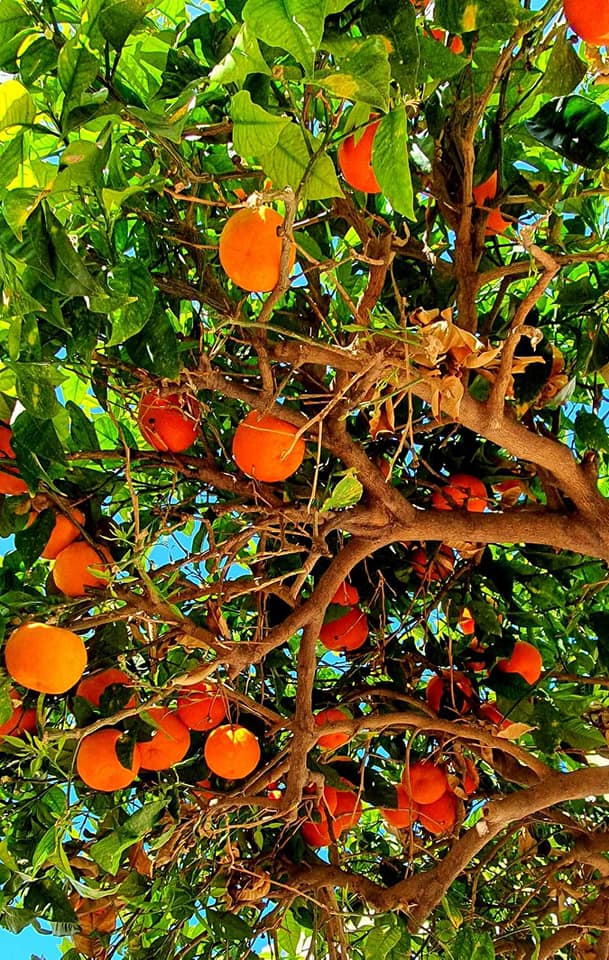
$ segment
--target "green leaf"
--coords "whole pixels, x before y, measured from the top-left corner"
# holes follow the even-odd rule
[[[494,960],[495,954],[493,942],[489,935],[485,933],[479,933],[468,926],[458,932],[451,949],[452,960]]]
[[[99,68],[97,56],[84,46],[83,38],[77,35],[65,43],[60,52],[57,66],[59,82],[65,94],[63,111],[64,117],[71,107],[80,105],[82,94],[89,88],[96,76]]]
[[[150,802],[128,818],[121,827],[93,844],[90,849],[90,853],[95,862],[104,870],[114,875],[118,870],[123,852],[151,831],[168,802],[164,800]]]
[[[600,146],[607,134],[608,115],[593,101],[578,95],[554,98],[543,106],[536,115],[525,123],[526,128],[533,137],[575,164],[596,169],[609,160],[609,152]]]
[[[408,158],[406,115],[403,107],[399,107],[383,117],[375,135],[373,143],[372,164],[383,193],[395,211],[412,220],[416,219],[413,204],[413,190]]]
[[[42,189],[36,188],[18,188],[9,191],[2,202],[2,210],[7,223],[19,241],[23,240],[23,229],[29,217],[49,192],[49,187]]]
[[[584,448],[599,452],[609,452],[609,438],[606,425],[596,414],[585,410],[579,410],[576,417],[574,427],[577,439]]]
[[[243,157],[251,156],[257,158],[269,152],[274,150],[283,131],[290,126],[290,121],[284,117],[277,117],[252,102],[251,96],[248,91],[241,91],[232,97],[231,104],[231,114],[233,121],[233,141],[237,153]]]
[[[315,73],[314,82],[335,97],[366,103],[387,110],[389,96],[390,68],[387,52],[381,37],[370,37],[362,42],[345,38],[325,38],[323,44],[333,55],[335,65]]]
[[[402,931],[390,915],[377,919],[373,928],[365,937],[362,944],[364,956],[364,960],[385,960],[390,955],[394,948],[401,941]]]
[[[131,358],[135,363],[159,376],[174,380],[179,373],[180,367],[176,335],[174,330],[166,314],[158,309],[153,311],[152,315],[140,333],[126,341],[126,346]]]
[[[55,523],[55,513],[51,510],[43,510],[36,518],[34,523],[15,534],[15,547],[26,569],[28,569],[40,555],[47,543]]]
[[[108,284],[112,293],[130,298],[130,302],[111,314],[112,326],[112,334],[107,346],[112,346],[121,343],[140,332],[147,322],[151,314],[155,299],[156,293],[148,271],[143,264],[131,262],[117,267],[113,269],[108,279]]]
[[[497,636],[502,636],[502,629],[496,609],[490,604],[483,599],[473,598],[467,603],[476,624],[484,633]]]
[[[0,131],[8,127],[29,125],[33,122],[36,112],[35,104],[29,92],[18,80],[11,79],[0,84]]]
[[[242,941],[252,937],[252,928],[239,917],[227,911],[218,911],[208,908],[206,912],[206,918],[213,932],[223,941]]]
[[[467,60],[463,57],[457,55],[442,43],[432,38],[422,37],[420,43],[420,62],[418,76],[419,84],[434,83],[440,83],[460,74],[467,64]]]
[[[60,221],[51,213],[46,214],[46,223],[49,237],[56,255],[56,262],[55,289],[69,296],[82,296],[99,292],[99,286],[89,272],[78,254]]]
[[[363,494],[363,487],[353,471],[349,471],[338,483],[330,495],[324,502],[321,508],[321,512],[350,507],[358,503]]]
[[[17,393],[24,407],[32,416],[44,420],[50,419],[55,416],[59,409],[59,405],[55,393],[56,388],[66,377],[55,368],[45,363],[26,363],[22,362],[13,364],[12,368],[16,375]]]
[[[325,4],[316,0],[247,0],[243,12],[243,20],[254,35],[271,46],[280,48],[289,52],[304,67],[307,77],[312,73],[315,55],[321,44],[325,14]]]
[[[283,189],[287,185],[296,191],[307,176],[301,194],[302,199],[323,199],[343,195],[332,159],[322,151],[310,165],[310,154],[304,132],[294,123],[289,123],[280,136],[277,144],[273,151],[259,158],[261,165],[271,180],[275,188]],[[310,138],[310,152],[316,151],[320,146],[319,142]]]
[[[439,24],[451,33],[458,35],[478,30],[483,32],[487,29],[491,29],[498,24],[516,25],[522,20],[536,15],[523,9],[519,0],[436,0],[434,18]]]
[[[107,4],[100,13],[99,20],[99,28],[102,35],[116,50],[120,50],[124,45],[128,37],[142,21],[150,5],[150,0],[117,0],[117,2]]]
[[[419,59],[419,40],[416,28],[416,15],[413,5],[402,0],[390,0],[364,11],[363,22],[367,34],[379,34],[387,40],[391,77],[397,82],[404,93],[413,93],[415,89]]]
[[[542,81],[535,90],[536,94],[542,93],[554,97],[566,96],[571,93],[583,79],[587,71],[587,65],[577,54],[572,43],[567,40],[565,31],[557,37],[552,45]]]
[[[45,832],[38,842],[32,856],[32,868],[35,872],[46,861],[54,855],[57,840],[56,835],[56,827],[54,825]]]
[[[271,71],[262,55],[256,38],[244,23],[239,29],[230,51],[211,71],[210,78],[213,82],[224,84],[235,83],[241,86],[249,75],[255,73],[270,75]]]
[[[33,27],[32,18],[17,0],[2,0],[0,7],[0,69],[6,69],[13,66],[15,57],[23,40],[21,32]]]
[[[74,448],[78,450],[95,451],[100,449],[100,445],[94,425],[87,417],[80,406],[71,400],[67,400],[66,409],[70,417],[70,434]]]

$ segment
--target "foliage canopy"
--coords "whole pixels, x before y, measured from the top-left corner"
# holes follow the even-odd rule
[[[606,564],[609,559],[609,317],[607,60],[568,29],[558,0],[436,0],[435,5],[403,0],[208,0],[2,0],[0,7],[0,420],[11,424],[14,458],[3,439],[3,471],[18,470],[30,492],[0,496],[0,532],[7,544],[0,569],[0,623],[5,641],[23,622],[38,621],[74,631],[86,640],[89,672],[118,667],[130,684],[109,686],[96,706],[74,692],[39,695],[2,674],[0,722],[9,721],[15,695],[37,716],[27,732],[2,738],[0,923],[15,932],[41,918],[66,934],[66,956],[158,960],[226,957],[297,958],[606,958],[609,947],[609,747],[609,599]],[[76,755],[83,738],[109,726],[121,730],[121,768],[130,767],[161,721],[192,681],[216,683],[229,721],[255,734],[263,754],[254,772],[234,782],[210,773],[204,758],[212,709],[191,733],[187,757],[166,770],[143,769],[131,786],[113,793],[91,789],[77,776]],[[219,236],[234,211],[264,203],[283,215],[278,281],[270,294],[247,293],[232,283],[218,262]],[[238,469],[231,452],[236,427],[250,411],[281,418],[306,441],[306,458],[282,483],[264,483]],[[446,830],[390,824],[412,765],[424,758],[444,766],[457,818]],[[58,514],[76,519],[75,537],[112,554],[83,596],[59,591],[43,553]],[[155,390],[199,419],[193,444],[174,451],[152,447],[137,414],[141,397]],[[354,148],[373,119],[372,166],[381,192],[367,195],[349,187],[336,164],[339,147],[352,135]],[[500,667],[519,641],[540,652],[544,672],[532,683]],[[477,504],[442,491],[456,473],[483,483]],[[339,625],[346,608],[366,630],[346,653]],[[328,812],[337,814],[324,846],[309,842]],[[316,725],[316,713],[339,705],[345,720]],[[348,742],[320,748],[317,738],[342,732]]]

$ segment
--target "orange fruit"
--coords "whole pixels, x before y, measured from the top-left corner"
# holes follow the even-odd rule
[[[444,767],[427,760],[414,762],[403,770],[402,783],[409,797],[418,804],[428,804],[433,803],[441,797],[449,788],[448,779]]]
[[[480,704],[479,711],[479,716],[487,722],[499,727],[501,730],[505,730],[512,725],[512,721],[503,716],[494,703],[488,702]]]
[[[283,241],[280,231],[284,223],[283,217],[273,209],[267,206],[255,208],[245,207],[231,216],[222,230],[219,241],[219,257],[222,268],[234,284],[249,292],[268,292],[274,289],[280,279],[280,264]],[[288,266],[291,271],[295,261],[295,246],[293,243]]]
[[[336,803],[332,814],[333,820],[333,830],[335,837],[352,828],[358,824],[362,814],[362,805],[356,793],[349,789],[340,789],[336,791]]]
[[[439,799],[430,804],[420,805],[418,817],[419,822],[428,832],[439,836],[447,833],[454,828],[456,822],[458,805],[456,795],[451,791],[446,791]]]
[[[138,744],[135,748],[130,768],[123,767],[118,757],[116,747],[122,735],[120,731],[112,728],[104,728],[86,736],[81,742],[76,757],[76,769],[81,780],[88,786],[97,791],[108,792],[125,788],[133,782],[139,771],[140,766]]]
[[[377,194],[382,191],[372,167],[372,157],[373,143],[380,121],[380,119],[368,125],[357,141],[355,135],[348,136],[341,144],[338,151],[338,165],[347,183],[355,189],[366,193]]]
[[[360,648],[365,642],[368,636],[368,623],[366,615],[359,608],[354,607],[345,615],[328,623],[324,623],[320,631],[320,641],[329,651],[352,651]]]
[[[416,822],[418,813],[418,806],[409,795],[407,789],[402,785],[397,785],[396,789],[397,799],[397,809],[383,808],[381,812],[384,818],[393,826],[399,828],[405,828]]]
[[[260,414],[252,410],[238,425],[234,434],[232,450],[233,458],[238,467],[248,476],[266,482],[274,482],[284,480],[298,470],[304,458],[306,448],[303,438],[295,439],[298,429],[290,423],[274,416]]]
[[[329,827],[327,819],[323,818],[319,822],[312,820],[305,820],[301,826],[301,831],[303,838],[308,845],[315,848],[329,846],[332,841],[330,836]]]
[[[181,721],[191,730],[203,731],[210,730],[222,723],[226,717],[226,703],[218,687],[212,683],[202,682],[184,689],[177,701],[177,714]]]
[[[450,50],[454,53],[458,55],[462,54],[464,51],[464,44],[459,36],[454,36],[448,45]],[[444,45],[446,45],[446,41],[448,36],[447,32],[441,29],[432,29],[431,33],[433,37]]]
[[[462,611],[459,618],[457,626],[465,635],[473,634],[475,630],[475,621],[471,613],[466,606]]]
[[[259,743],[254,734],[245,727],[234,724],[226,724],[213,729],[208,736],[205,744],[204,755],[207,765],[212,772],[221,778],[230,780],[244,778],[254,771],[260,760],[261,753]]]
[[[5,662],[8,673],[18,684],[41,693],[56,694],[64,693],[79,681],[87,664],[87,652],[82,638],[71,631],[52,625],[34,622],[23,625],[15,630],[10,636],[5,646]]]
[[[55,559],[60,552],[81,536],[81,530],[71,518],[62,514],[58,514],[56,518],[54,527],[44,549],[40,556],[45,559]],[[71,511],[73,519],[83,526],[85,522],[85,516],[79,509],[75,508]]]
[[[4,467],[0,472],[0,494],[13,495],[23,494],[28,492],[28,486],[20,477],[17,468],[10,468]],[[4,458],[15,459],[15,454],[12,448],[12,432],[10,427],[6,424],[0,423],[0,459]]]
[[[143,769],[157,771],[167,769],[184,759],[190,747],[190,732],[174,711],[161,707],[148,709],[147,713],[156,725],[151,740],[138,742],[140,763]]]
[[[344,581],[337,589],[330,602],[334,604],[345,606],[354,606],[360,601],[359,593],[357,589],[346,581]]]
[[[564,14],[569,25],[578,36],[586,42],[592,45],[599,46],[606,45],[609,40],[609,0],[564,0],[563,4]]]
[[[138,410],[138,425],[145,440],[158,451],[182,452],[192,445],[197,437],[200,412],[198,401],[192,396],[175,394],[162,397],[156,389],[148,392],[142,396]]]
[[[497,662],[497,668],[502,671],[508,673],[514,673],[518,674],[522,677],[530,684],[534,684],[540,678],[543,667],[542,657],[537,649],[529,643],[522,641],[517,641],[511,655],[508,659],[504,659]]]
[[[473,197],[476,204],[481,207],[490,207],[492,202],[496,198],[498,183],[498,174],[495,170],[494,173],[483,183],[473,188]],[[486,225],[485,232],[486,236],[493,236],[504,232],[510,226],[510,222],[504,219],[499,208],[489,210]]]
[[[55,561],[52,573],[54,582],[59,591],[70,597],[79,597],[87,595],[87,588],[100,588],[105,585],[104,580],[90,572],[90,568],[103,572],[108,572],[112,559],[107,548],[98,546],[94,548],[85,541],[75,541],[63,549],[58,555]],[[104,564],[104,559],[109,562]]]
[[[317,747],[329,750],[335,749],[349,742],[350,736],[346,733],[340,732],[321,735],[317,741]],[[330,707],[323,710],[315,715],[315,724],[320,726],[326,723],[339,722],[343,721],[348,715],[345,711],[339,708]]]
[[[454,553],[452,549],[442,544],[431,559],[429,558],[426,551],[423,547],[416,548],[412,553],[410,558],[413,571],[418,576],[420,580],[439,582],[444,580],[452,574],[454,569]]]
[[[23,707],[21,698],[16,691],[10,689],[9,694],[11,700],[12,710],[10,717],[0,725],[0,740],[7,736],[18,736],[22,733],[26,732],[35,733],[37,728],[37,719],[36,710],[31,708],[27,709]]]
[[[484,483],[477,478],[467,474],[455,474],[449,478],[448,482],[442,489],[434,491],[432,495],[432,505],[435,509],[448,511],[463,508],[470,512],[482,512],[486,509],[488,500],[487,491]]]
[[[116,668],[108,668],[96,672],[82,679],[76,690],[76,695],[86,700],[94,706],[99,707],[102,695],[109,686],[114,685],[132,686],[132,682],[128,675],[121,670]],[[125,706],[134,706],[136,702],[136,698],[132,697]]]
[[[464,674],[458,671],[444,670],[441,676],[432,677],[426,686],[426,702],[437,714],[448,714],[454,716],[455,713],[465,715],[471,708],[471,700],[474,694],[472,684]]]

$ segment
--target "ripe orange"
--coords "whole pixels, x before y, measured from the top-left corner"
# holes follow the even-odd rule
[[[95,587],[100,588],[104,586],[104,580],[90,572],[89,568],[103,572],[108,572],[112,559],[107,548],[98,546],[94,548],[84,541],[75,541],[61,551],[56,558],[52,573],[55,584],[61,592],[70,597],[77,597],[86,596],[88,587]],[[103,559],[109,562],[104,563]]]
[[[368,636],[368,623],[366,615],[359,608],[354,607],[345,615],[328,623],[324,623],[320,631],[320,641],[329,651],[352,651],[360,648],[365,642]]]
[[[448,779],[444,767],[427,760],[414,762],[403,770],[402,783],[409,797],[419,804],[428,804],[433,803],[441,797],[449,788]]]
[[[26,709],[23,706],[21,698],[16,691],[12,690],[9,693],[12,706],[12,711],[10,716],[5,722],[0,725],[0,741],[7,735],[16,737],[25,732],[35,733],[37,726],[37,719],[36,710],[31,708]]]
[[[11,677],[22,686],[42,693],[55,694],[64,693],[77,683],[81,677],[87,664],[87,652],[82,638],[71,631],[47,624],[31,622],[16,629],[10,636],[5,647],[5,658],[6,668]]]
[[[456,822],[458,805],[456,795],[448,789],[438,800],[430,804],[420,805],[418,818],[421,825],[432,834],[440,836],[447,833],[454,828]]]
[[[368,125],[357,141],[355,135],[348,136],[341,144],[338,151],[338,161],[339,167],[347,183],[355,189],[366,193],[377,194],[382,191],[372,167],[372,157],[373,143],[380,121],[378,120]]]
[[[177,701],[177,714],[181,721],[191,730],[203,731],[210,730],[222,723],[226,717],[226,704],[221,692],[217,686],[212,683],[202,682],[184,689]]]
[[[507,729],[512,725],[512,721],[505,718],[497,708],[495,704],[490,702],[485,702],[480,705],[479,710],[479,716],[487,722],[499,727],[503,730]]]
[[[471,708],[471,703],[474,693],[472,685],[468,678],[462,673],[458,671],[444,670],[441,676],[432,677],[426,687],[426,702],[437,714],[446,714],[452,717],[456,714],[465,715]]]
[[[476,204],[481,207],[488,207],[495,198],[497,193],[498,181],[498,175],[496,170],[484,183],[473,188],[473,196]],[[493,236],[504,232],[510,226],[510,222],[504,219],[499,208],[494,208],[489,211],[485,231],[486,236]]]
[[[457,626],[463,634],[468,635],[473,634],[475,630],[475,621],[471,613],[467,607],[464,607],[460,615]]]
[[[447,511],[463,508],[470,512],[482,512],[486,509],[488,500],[487,491],[484,483],[477,478],[466,474],[455,474],[449,478],[448,482],[442,489],[434,491],[432,495],[432,505],[435,509]]]
[[[0,494],[16,495],[28,492],[28,486],[20,477],[16,466],[14,469],[4,467],[0,472]],[[12,433],[11,428],[6,424],[0,423],[0,459],[4,458],[15,459],[15,454],[13,450],[11,441]]]
[[[294,440],[298,430],[291,423],[270,415],[263,415],[252,410],[239,424],[234,434],[232,452],[235,463],[246,475],[265,482],[274,482],[284,480],[298,470],[304,458],[305,452],[305,441],[301,438]]]
[[[56,518],[54,527],[44,549],[40,556],[45,559],[55,559],[60,552],[81,536],[81,531],[74,521],[67,516],[59,513]],[[75,508],[71,511],[73,519],[83,526],[85,522],[85,516],[79,509]]]
[[[158,451],[182,452],[193,444],[197,436],[200,411],[198,401],[191,395],[172,394],[167,396],[160,396],[158,390],[151,390],[142,396],[138,410],[138,424],[141,432],[146,441]]]
[[[133,755],[131,767],[127,768],[122,765],[116,751],[117,744],[122,735],[120,731],[112,728],[104,728],[87,736],[82,740],[76,756],[76,769],[81,780],[88,786],[95,790],[106,792],[122,789],[130,785],[136,777],[140,768],[138,744],[136,746]]]
[[[393,826],[399,828],[405,828],[416,822],[418,814],[418,806],[409,795],[407,789],[402,785],[396,786],[397,802],[397,809],[383,808],[381,811],[385,819]]]
[[[337,732],[323,735],[317,740],[317,744],[320,748],[330,750],[335,749],[349,742],[350,737],[347,733],[341,732]],[[344,720],[348,715],[345,711],[339,708],[330,707],[323,710],[316,714],[315,719],[316,725],[320,726],[326,723],[339,722]]]
[[[332,841],[329,830],[328,820],[322,816],[321,821],[305,820],[301,826],[301,831],[303,838],[308,845],[315,848],[329,846]]]
[[[108,687],[114,684],[128,686],[132,686],[132,682],[128,675],[121,670],[116,668],[108,668],[96,672],[82,679],[76,690],[76,695],[86,700],[94,706],[99,707],[102,695]],[[125,706],[135,706],[136,700],[134,695]]]
[[[564,14],[569,25],[579,37],[589,44],[597,46],[606,45],[609,41],[609,0],[564,0],[563,4]]]
[[[204,755],[207,765],[211,771],[221,778],[230,780],[243,778],[251,774],[260,761],[261,753],[258,741],[254,734],[245,727],[234,724],[226,724],[215,728],[210,732],[205,744]]]
[[[361,818],[362,812],[362,805],[356,793],[350,789],[340,789],[336,791],[336,803],[332,815],[334,819],[333,827],[334,835],[337,837],[346,831],[356,826]]]
[[[246,207],[233,214],[224,226],[219,239],[219,256],[222,267],[234,284],[249,292],[269,292],[277,285],[280,275],[280,264],[283,240],[279,232],[284,223],[283,217],[272,208],[265,206],[254,208]],[[295,245],[292,245],[289,262],[290,272],[295,262]]]
[[[464,51],[464,44],[459,36],[454,36],[448,45],[450,50],[454,53],[458,55],[462,54]],[[441,29],[433,29],[431,31],[433,38],[445,45],[448,36],[447,32]]]
[[[331,603],[346,606],[354,606],[360,601],[359,593],[357,589],[346,581],[342,581],[344,582],[339,586],[331,600]]]
[[[530,684],[534,684],[540,678],[543,667],[542,657],[537,649],[529,643],[522,641],[517,641],[509,658],[498,661],[497,668],[502,671],[508,673],[516,673],[523,677]]]
[[[425,547],[418,547],[411,553],[411,567],[420,580],[439,582],[444,580],[452,574],[454,569],[454,551],[445,545],[441,545],[432,558],[428,557]]]
[[[150,708],[147,712],[155,725],[151,740],[138,742],[140,762],[142,769],[159,771],[171,767],[184,759],[190,747],[190,734],[187,728],[176,713],[166,708]]]

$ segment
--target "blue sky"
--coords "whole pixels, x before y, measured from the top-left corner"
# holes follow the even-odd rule
[[[39,934],[30,927],[18,935],[12,934],[0,928],[0,956],[8,960],[30,960],[33,956],[42,960],[58,960],[62,956],[59,946],[61,939],[47,935]]]

